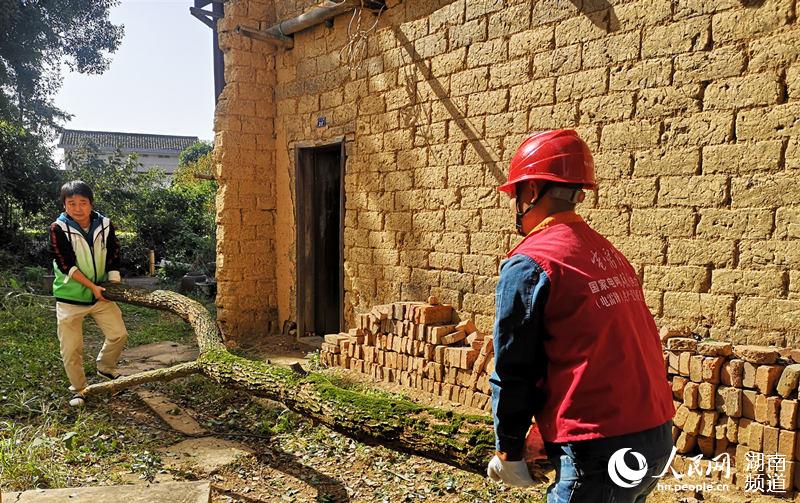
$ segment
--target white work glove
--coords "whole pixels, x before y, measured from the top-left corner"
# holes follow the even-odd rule
[[[527,465],[525,461],[502,461],[496,454],[489,463],[487,467],[487,476],[495,482],[502,482],[506,485],[514,487],[527,487],[533,485],[534,481],[529,474]]]

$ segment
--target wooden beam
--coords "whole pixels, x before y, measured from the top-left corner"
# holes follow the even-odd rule
[[[266,42],[275,46],[290,49],[293,47],[293,40],[292,38],[279,35],[275,35],[270,33],[242,26],[237,26],[236,31],[238,33],[249,38]]]

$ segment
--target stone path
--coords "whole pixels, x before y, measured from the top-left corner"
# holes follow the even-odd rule
[[[69,488],[27,491],[20,493],[7,493],[1,496],[4,503],[61,503],[65,502],[76,503],[118,502],[133,503],[209,503],[211,499],[210,481],[198,481],[196,482],[171,482],[156,484]]]
[[[189,468],[195,473],[200,472],[207,476],[217,473],[220,469],[245,457],[253,456],[253,450],[238,442],[212,437],[188,439],[168,447],[157,450],[161,457],[164,468],[174,470],[183,471]]]
[[[129,375],[143,371],[166,367],[179,363],[195,360],[198,355],[198,351],[196,347],[192,347],[169,341],[155,343],[139,346],[127,349],[123,351],[119,368],[119,372],[124,375]]]
[[[144,390],[137,390],[136,395],[154,412],[166,423],[174,430],[188,436],[198,436],[205,435],[207,432],[196,420],[183,409],[172,402],[164,395],[160,393]]]
[[[201,438],[191,438],[159,450],[165,469],[184,470],[189,466],[193,471],[208,474],[214,474],[221,468],[243,457],[252,455],[253,451],[241,443],[208,436],[209,432],[200,425],[192,416],[190,412],[182,408],[160,393],[140,389],[136,391],[137,396],[157,415],[174,430],[188,436]],[[127,374],[164,367],[179,363],[196,359],[197,349],[169,341],[140,346],[125,351],[122,356],[125,363],[119,367],[121,372]]]
[[[253,451],[242,443],[213,437],[192,417],[191,412],[182,408],[160,393],[139,388],[135,393],[146,405],[172,429],[191,438],[158,450],[166,469],[180,471],[190,471],[211,476],[225,466],[247,456],[253,456]],[[113,502],[138,503],[209,503],[211,496],[210,481],[188,482],[174,482],[170,475],[156,478],[158,483],[142,484],[137,480],[131,485],[69,488],[49,490],[36,490],[2,495],[1,503],[60,503],[66,501],[77,503]],[[196,348],[169,341],[128,348],[122,354],[119,370],[122,375],[129,375],[139,372],[161,368],[196,359],[198,352]]]

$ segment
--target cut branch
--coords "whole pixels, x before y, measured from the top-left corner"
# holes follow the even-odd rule
[[[109,393],[113,394],[125,389],[142,384],[155,381],[166,381],[202,372],[202,368],[199,362],[193,361],[179,364],[170,367],[141,372],[109,381],[91,385],[85,389],[86,394],[89,395]]]
[[[446,463],[474,473],[483,473],[487,462],[494,450],[494,436],[491,418],[484,416],[472,416],[419,405],[406,400],[369,396],[338,387],[321,373],[302,374],[289,369],[239,357],[228,352],[216,324],[208,311],[198,302],[176,293],[162,290],[148,291],[116,284],[105,284],[104,296],[111,300],[168,311],[179,316],[193,328],[200,351],[197,361],[177,365],[168,368],[144,372],[86,388],[88,395],[110,393],[151,381],[172,379],[194,373],[201,373],[223,386],[244,391],[252,395],[280,402],[293,411],[323,424],[340,433],[368,444],[379,445]]]

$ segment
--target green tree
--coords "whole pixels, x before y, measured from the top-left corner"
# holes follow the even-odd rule
[[[50,159],[51,149],[48,145],[57,124],[69,115],[54,105],[53,96],[60,89],[62,65],[73,71],[91,74],[101,74],[110,64],[109,54],[117,50],[123,35],[123,27],[113,25],[109,20],[109,10],[118,0],[0,0],[0,243],[0,251],[10,252],[15,256],[40,262],[45,255],[47,240],[43,225],[59,210],[56,201],[60,176]],[[40,227],[43,232],[35,237],[29,229]],[[26,229],[22,232],[23,221]]]
[[[22,127],[0,120],[0,241],[7,250],[24,222],[29,225],[42,224],[41,219],[44,213],[52,213],[57,210],[56,199],[61,177],[56,169],[48,151],[37,136],[31,134]]]
[[[217,185],[214,180],[212,164],[212,153],[208,152],[194,160],[183,164],[179,164],[172,176],[172,186],[177,185],[192,186],[197,185],[206,186],[211,190],[216,190]]]
[[[207,155],[213,150],[213,146],[208,142],[202,141],[198,141],[183,150],[179,154],[179,161],[178,166],[181,167],[198,161],[202,157]]]
[[[207,182],[190,185],[174,185],[167,188],[161,187],[148,191],[136,200],[137,209],[134,216],[137,237],[147,248],[155,250],[158,259],[165,258],[173,262],[187,263],[193,271],[208,273],[207,264],[214,262],[215,250],[215,215],[213,209],[215,190]]]
[[[183,231],[176,233],[175,239],[167,244],[165,252],[182,252],[181,259],[190,264],[194,271],[213,275],[214,267],[209,265],[215,263],[216,241],[216,209],[215,200],[218,186],[213,173],[213,146],[206,142],[198,142],[181,152],[179,166],[173,174],[171,190],[191,203],[187,216],[192,215],[184,222]]]
[[[167,183],[163,172],[156,170],[140,171],[141,165],[136,154],[124,155],[118,150],[110,156],[101,153],[95,144],[86,143],[67,154],[67,162],[71,169],[65,173],[66,178],[82,180],[91,186],[95,195],[95,207],[98,211],[111,217],[119,228],[126,230],[135,230],[135,213],[138,209],[137,200],[150,192],[159,188]]]
[[[109,10],[118,0],[0,0],[0,117],[25,127],[34,132],[45,132],[68,115],[53,104],[52,98],[61,86],[61,65],[65,64],[70,70],[90,74],[100,74],[108,68],[110,61],[108,54],[117,50],[123,35],[123,27],[112,24],[109,19]]]

